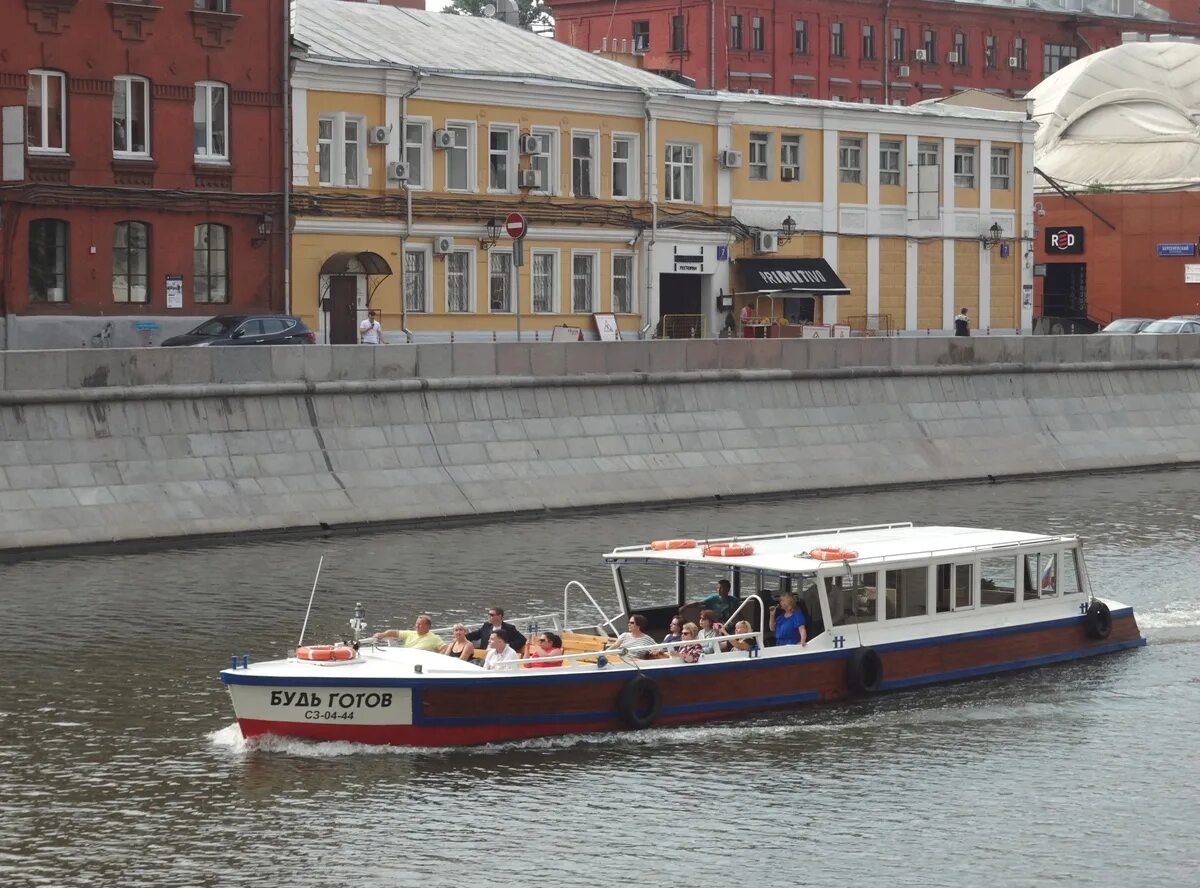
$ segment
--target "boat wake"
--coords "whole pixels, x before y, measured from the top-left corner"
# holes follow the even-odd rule
[[[1148,630],[1175,629],[1200,626],[1200,606],[1194,601],[1179,601],[1169,603],[1159,609],[1137,612],[1138,625],[1142,628]]]

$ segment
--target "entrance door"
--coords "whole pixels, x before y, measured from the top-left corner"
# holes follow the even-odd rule
[[[329,341],[333,344],[356,344],[358,340],[357,303],[357,280],[355,276],[347,275],[330,276],[328,318]]]
[[[1086,275],[1086,263],[1047,263],[1043,289],[1043,315],[1047,317],[1069,319],[1087,318]]]
[[[699,338],[705,334],[701,292],[702,279],[700,275],[663,273],[659,277],[659,300],[660,314],[658,329],[660,338]]]

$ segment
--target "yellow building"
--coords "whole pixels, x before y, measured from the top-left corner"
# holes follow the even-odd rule
[[[1021,309],[1018,207],[1026,206],[1025,140],[1033,138],[1022,115],[947,107],[896,109],[694,91],[652,74],[491,20],[332,0],[297,0],[294,32],[298,56],[292,80],[293,133],[291,307],[330,342],[353,342],[368,308],[380,311],[386,340],[548,338],[565,325],[593,338],[608,314],[623,335],[716,336],[730,312],[752,302],[756,316],[907,330],[948,328],[960,305],[970,306],[976,326],[1028,327],[1027,310]],[[999,270],[979,236],[996,221],[1013,250]],[[990,158],[993,184],[998,181],[995,146],[1010,146],[1008,189],[988,188],[982,158]],[[515,212],[529,223],[518,257],[503,222]],[[966,187],[968,145],[975,153],[975,188]],[[932,158],[934,176],[917,168]]]

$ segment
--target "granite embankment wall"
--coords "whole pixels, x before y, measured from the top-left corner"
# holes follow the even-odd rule
[[[1055,337],[500,344],[7,352],[0,357],[0,549],[456,516],[745,494],[1200,462],[1200,337]]]

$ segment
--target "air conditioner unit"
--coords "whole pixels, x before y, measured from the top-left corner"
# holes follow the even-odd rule
[[[953,65],[959,64],[959,55],[957,51],[952,51],[947,53],[947,63]]]
[[[742,152],[734,150],[725,150],[720,152],[719,159],[720,166],[725,169],[734,169],[741,168],[743,157]]]
[[[390,141],[391,127],[387,126],[373,126],[369,128],[368,137],[369,144],[374,145],[387,145]]]
[[[910,77],[910,67],[907,65],[900,65],[897,70],[897,75],[902,78]]]
[[[433,147],[436,149],[448,149],[456,146],[456,141],[454,133],[446,129],[436,129],[433,133]]]
[[[773,231],[758,231],[755,236],[755,253],[774,253],[778,251],[778,233]]]
[[[917,49],[913,51],[913,60],[921,62],[927,62],[927,53],[925,49]]]
[[[795,181],[796,177],[796,169],[789,167],[781,167],[780,174],[781,181]]]
[[[752,95],[759,95],[761,92],[761,90],[757,88],[749,88],[745,90],[745,94]]]
[[[1007,66],[1011,69],[1015,69],[1019,67],[1019,58],[1015,56],[1007,57]]]
[[[543,189],[542,172],[540,169],[526,169],[518,171],[518,186],[521,188],[528,188],[538,190]]]
[[[387,178],[391,180],[405,182],[409,179],[410,173],[410,166],[408,162],[404,161],[396,161],[387,163]]]
[[[433,251],[435,255],[445,255],[453,252],[454,242],[453,237],[449,236],[435,236],[433,239]]]
[[[541,149],[541,138],[535,135],[529,134],[522,134],[519,138],[519,150],[522,155],[529,155],[538,154]]]

